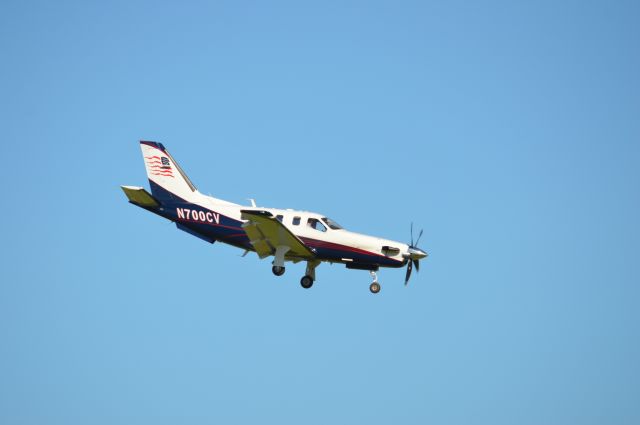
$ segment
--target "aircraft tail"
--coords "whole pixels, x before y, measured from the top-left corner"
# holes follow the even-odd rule
[[[142,153],[153,197],[160,201],[178,201],[191,199],[197,191],[195,187],[180,167],[173,159],[164,146],[160,143],[148,141],[140,141]]]

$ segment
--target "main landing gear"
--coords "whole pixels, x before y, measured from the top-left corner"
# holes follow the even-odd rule
[[[306,289],[311,288],[311,285],[312,287],[314,281],[313,280],[310,276],[306,275],[302,277],[300,281],[301,286]]]
[[[305,275],[300,280],[300,284],[303,288],[308,289],[312,287],[316,279],[315,269],[321,262],[316,260],[314,261],[307,261],[307,265]],[[278,248],[276,253],[276,257],[273,262],[272,271],[274,275],[281,276],[285,273],[284,260],[284,254],[287,250]],[[370,293],[376,294],[381,291],[381,286],[378,280],[376,270],[369,270],[373,280],[369,287]]]
[[[285,255],[289,250],[290,248],[286,246],[277,246],[276,250],[272,264],[273,265],[272,270],[273,274],[277,276],[282,276],[285,271],[284,263]]]
[[[372,293],[375,294],[379,293],[381,289],[381,286],[378,281],[376,272],[372,270],[370,273],[373,279],[373,282],[371,283],[369,288]]]
[[[320,261],[308,261],[307,264],[305,275],[301,278],[300,283],[303,288],[307,289],[311,288],[316,278],[315,271],[316,267],[320,264]]]

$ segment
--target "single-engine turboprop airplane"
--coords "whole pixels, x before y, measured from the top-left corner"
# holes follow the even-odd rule
[[[151,194],[141,187],[121,186],[130,203],[175,222],[177,228],[208,242],[220,241],[245,250],[243,256],[253,250],[261,259],[273,255],[272,271],[277,277],[284,274],[286,261],[296,262],[307,261],[306,272],[300,281],[302,288],[310,288],[316,279],[315,269],[322,262],[345,264],[348,269],[369,270],[373,279],[369,290],[377,294],[381,289],[376,273],[380,267],[407,267],[405,286],[409,280],[414,265],[419,270],[419,260],[429,255],[417,247],[422,231],[414,244],[412,230],[411,245],[351,232],[344,229],[334,221],[321,214],[288,209],[258,208],[252,199],[252,206],[243,206],[201,194],[161,143],[140,141],[141,148],[151,189]]]

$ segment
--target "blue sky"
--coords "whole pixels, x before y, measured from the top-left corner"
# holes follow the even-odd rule
[[[0,6],[0,130],[4,165],[0,170],[4,183],[0,296],[0,422],[13,424],[246,423],[634,424],[640,422],[639,271],[640,92],[639,9],[636,2],[319,2],[3,2]],[[137,140],[163,141],[202,192],[240,203],[255,197],[259,205],[306,209],[327,214],[351,230],[408,242],[410,221],[425,231],[420,245],[431,254],[405,289],[403,269],[381,271],[382,293],[369,294],[369,274],[328,265],[318,269],[318,281],[310,291],[298,287],[303,265],[291,266],[281,279],[271,275],[270,264],[225,245],[210,245],[177,230],[170,223],[127,204],[119,184],[147,185]]]

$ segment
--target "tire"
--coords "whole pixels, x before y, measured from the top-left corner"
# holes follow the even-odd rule
[[[375,294],[377,294],[381,289],[381,285],[377,282],[372,282],[370,286],[370,291]]]
[[[306,275],[301,278],[300,283],[303,288],[307,289],[311,288],[313,284],[313,280],[310,276]]]
[[[277,276],[282,276],[285,272],[285,267],[275,266],[273,266],[272,269],[273,274]]]

